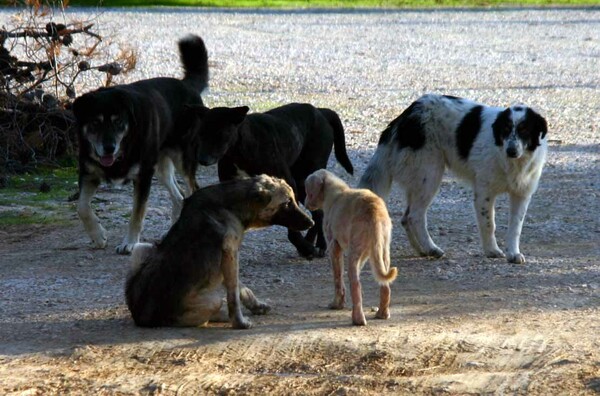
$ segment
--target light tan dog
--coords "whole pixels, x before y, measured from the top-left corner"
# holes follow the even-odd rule
[[[390,318],[389,307],[391,295],[390,283],[397,277],[397,268],[390,268],[390,256],[389,252],[392,224],[384,201],[367,189],[352,189],[343,181],[325,169],[321,169],[309,175],[305,182],[306,194],[305,206],[310,210],[323,209],[324,215],[323,226],[333,270],[335,289],[335,297],[329,308],[334,309],[343,309],[345,301],[345,288],[342,276],[343,268],[343,252],[347,253],[348,276],[350,281],[352,302],[352,320],[355,325],[367,325],[362,306],[362,294],[359,273],[368,258],[376,280],[380,283],[380,303],[376,318],[385,319]]]

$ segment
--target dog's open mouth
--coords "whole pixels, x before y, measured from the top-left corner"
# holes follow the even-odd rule
[[[105,155],[100,157],[100,162],[102,166],[108,167],[112,165],[115,161],[115,159],[116,159],[114,155]]]

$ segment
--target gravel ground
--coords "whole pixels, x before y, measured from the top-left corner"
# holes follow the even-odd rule
[[[350,311],[332,312],[325,309],[333,291],[328,260],[300,261],[279,227],[248,234],[241,256],[243,280],[275,306],[271,315],[253,318],[255,329],[236,333],[216,324],[206,329],[136,330],[123,303],[122,286],[128,260],[111,251],[122,234],[131,200],[130,193],[104,187],[95,205],[109,233],[109,248],[104,251],[92,250],[76,218],[66,227],[16,227],[0,231],[0,393],[24,394],[79,393],[360,394],[591,394],[600,392],[600,262],[600,8],[408,11],[236,11],[181,9],[69,11],[67,17],[97,18],[99,28],[139,49],[138,69],[126,77],[127,81],[156,76],[181,76],[175,42],[186,33],[200,34],[208,46],[211,68],[210,89],[203,95],[208,106],[247,105],[256,112],[292,101],[305,101],[339,111],[346,129],[347,145],[357,173],[350,178],[332,159],[329,167],[355,185],[371,155],[381,130],[419,95],[431,92],[462,96],[493,105],[527,104],[539,110],[549,121],[550,151],[547,166],[525,222],[521,248],[529,262],[521,267],[482,257],[470,202],[471,191],[447,175],[428,216],[433,239],[448,253],[441,261],[415,258],[399,222],[402,212],[402,197],[394,192],[388,203],[394,223],[393,262],[401,271],[393,289],[392,318],[386,322],[370,320],[366,329],[350,327]],[[164,190],[155,187],[143,237],[158,238],[168,227],[169,204]],[[367,272],[363,282],[366,306],[376,305],[376,288]],[[506,227],[506,199],[498,200],[498,234],[501,244]],[[202,185],[215,182],[215,170],[202,168],[198,177]],[[5,25],[13,11],[1,9],[0,23]]]

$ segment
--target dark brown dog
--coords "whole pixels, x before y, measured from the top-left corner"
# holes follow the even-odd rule
[[[91,206],[91,202],[101,182],[118,183],[133,181],[134,187],[133,207],[128,230],[122,242],[116,249],[119,254],[128,254],[139,240],[145,214],[153,176],[156,172],[159,181],[168,189],[172,203],[172,221],[179,215],[184,197],[175,177],[175,167],[184,175],[187,188],[185,195],[189,195],[196,187],[195,175],[196,161],[186,162],[186,150],[189,145],[186,138],[188,106],[194,105],[203,106],[200,94],[208,85],[208,59],[205,45],[201,37],[190,35],[179,41],[180,54],[185,73],[183,79],[164,77],[148,79],[127,84],[98,89],[78,97],[73,104],[73,111],[78,124],[79,144],[79,197],[77,211],[87,233],[96,247],[103,248],[107,245],[106,232]]]
[[[314,225],[313,220],[298,207],[291,187],[280,179],[263,175],[255,177],[230,181],[200,189],[185,200],[181,215],[162,241],[155,246],[148,244],[136,244],[132,254],[132,269],[127,279],[125,292],[128,306],[137,325],[145,327],[172,326],[198,326],[206,324],[220,310],[222,303],[221,284],[226,287],[229,318],[233,328],[244,329],[252,327],[252,323],[242,315],[240,301],[255,314],[264,314],[271,308],[257,299],[249,289],[241,286],[238,280],[238,250],[246,230],[275,225],[280,225],[297,230],[304,230]]]

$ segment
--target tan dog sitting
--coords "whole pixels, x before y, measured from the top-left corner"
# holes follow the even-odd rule
[[[352,189],[343,181],[325,169],[321,169],[311,174],[305,181],[306,195],[305,206],[310,210],[323,209],[324,214],[323,227],[333,269],[335,288],[335,296],[330,309],[343,309],[345,301],[345,286],[342,278],[343,266],[343,252],[347,252],[347,261],[353,307],[352,312],[352,320],[355,325],[367,325],[362,306],[362,295],[359,274],[366,260],[369,259],[372,271],[380,286],[380,303],[376,318],[385,319],[390,317],[389,308],[391,296],[390,283],[397,277],[397,268],[390,268],[390,258],[389,249],[391,237],[392,224],[384,201],[367,189]]]

